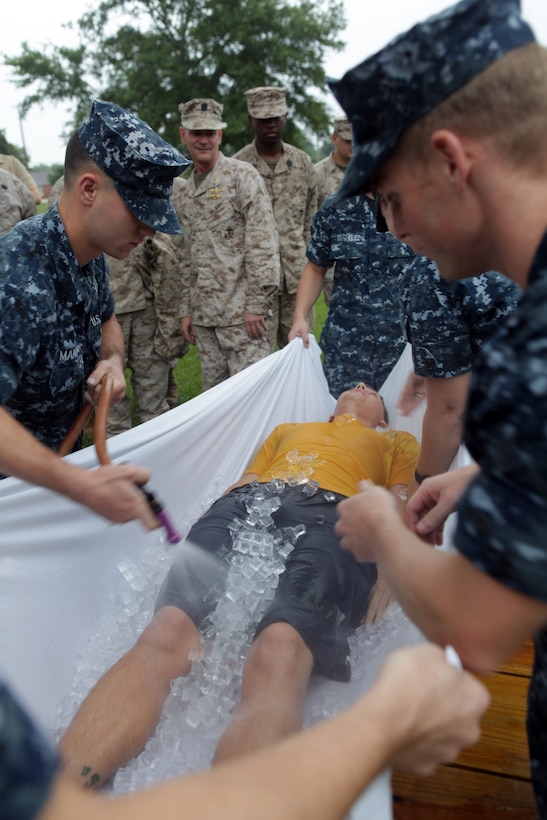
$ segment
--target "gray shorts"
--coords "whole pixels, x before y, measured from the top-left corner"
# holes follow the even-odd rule
[[[300,635],[314,656],[316,670],[334,680],[350,680],[347,637],[361,622],[367,610],[370,593],[377,576],[375,564],[360,564],[348,553],[341,549],[334,528],[337,519],[336,506],[343,496],[321,490],[309,497],[298,487],[286,487],[280,494],[281,507],[271,515],[278,529],[304,524],[306,529],[286,561],[285,571],[281,574],[275,596],[256,629],[255,635],[267,626],[277,622],[288,622]],[[234,490],[217,500],[189,531],[188,540],[193,546],[183,546],[164,582],[157,599],[156,610],[168,604],[180,608],[199,626],[215,606],[223,589],[228,570],[231,547],[230,524],[237,519],[245,519],[248,494],[254,491],[251,485]]]

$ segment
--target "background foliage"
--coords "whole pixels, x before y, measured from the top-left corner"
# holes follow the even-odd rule
[[[0,130],[0,154],[15,155],[26,167],[28,164],[28,158],[24,150],[13,144],[8,141],[3,130]]]
[[[323,66],[326,49],[342,49],[339,35],[345,24],[342,0],[134,0],[104,0],[73,24],[80,44],[72,48],[51,45],[37,51],[24,42],[21,54],[4,58],[14,71],[14,84],[29,91],[21,108],[23,114],[44,99],[71,104],[75,115],[70,129],[81,123],[93,98],[108,99],[138,114],[175,146],[180,146],[178,104],[194,97],[213,97],[225,104],[224,117],[228,124],[223,141],[228,155],[250,141],[244,93],[250,86],[279,85],[286,87],[290,112],[285,139],[305,149],[328,132],[330,116],[322,95],[327,90]]]

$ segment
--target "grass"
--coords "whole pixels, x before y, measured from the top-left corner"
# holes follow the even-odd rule
[[[201,393],[201,369],[196,347],[192,345],[184,356],[178,360],[174,373],[178,388],[179,398],[181,404],[193,398]],[[315,337],[318,341],[328,309],[321,294],[315,306],[315,318],[314,333]],[[132,403],[132,422],[134,426],[138,424],[130,379],[131,371],[126,369],[126,377],[127,391]],[[85,430],[83,446],[88,446],[93,443],[91,427],[89,426]]]

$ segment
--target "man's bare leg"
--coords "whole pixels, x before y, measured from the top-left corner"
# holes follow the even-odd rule
[[[83,703],[60,741],[59,750],[68,774],[81,786],[100,786],[120,768],[141,751],[156,726],[172,680],[188,673],[191,663],[187,655],[200,644],[200,633],[188,616],[177,607],[169,606],[160,609],[133,648],[122,657],[97,683]]]
[[[231,721],[220,740],[214,756],[215,763],[270,745],[301,728],[303,704],[313,665],[313,656],[300,636],[293,627],[285,623],[276,623],[267,627],[257,636],[246,660],[243,676],[241,701]]]

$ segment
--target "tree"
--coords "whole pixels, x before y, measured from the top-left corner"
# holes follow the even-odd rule
[[[0,130],[0,154],[14,155],[18,159],[26,166],[28,165],[28,157],[23,149],[16,146],[8,141],[3,130]]]
[[[76,23],[79,45],[73,48],[51,46],[34,51],[24,42],[21,55],[5,58],[5,63],[13,68],[17,87],[30,89],[22,105],[23,113],[44,100],[74,104],[74,127],[81,121],[94,97],[110,100],[138,114],[175,146],[180,144],[178,104],[194,97],[213,97],[224,104],[224,119],[228,124],[223,141],[229,154],[250,140],[244,91],[253,86],[285,85],[290,110],[285,138],[297,144],[328,132],[330,117],[325,100],[326,83],[323,63],[326,50],[343,48],[338,36],[345,24],[342,0],[165,0],[103,0]]]

